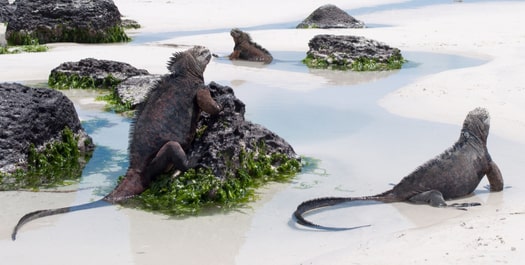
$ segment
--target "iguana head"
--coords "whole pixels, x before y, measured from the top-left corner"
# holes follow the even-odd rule
[[[251,42],[251,37],[246,33],[237,28],[233,28],[230,32],[230,34],[232,37],[235,43],[236,44],[246,41]]]
[[[206,47],[200,46],[195,46],[192,48],[182,52],[174,53],[173,55],[168,63],[168,70],[173,73],[177,74],[186,71],[202,76],[205,69],[211,58],[211,53]]]
[[[470,137],[474,136],[479,139],[483,142],[486,143],[488,137],[490,126],[490,116],[487,110],[479,107],[469,112],[463,124],[462,133],[462,137]]]

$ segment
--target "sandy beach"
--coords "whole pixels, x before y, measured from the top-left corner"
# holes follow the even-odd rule
[[[273,184],[261,189],[260,199],[246,208],[231,212],[182,218],[175,218],[114,206],[105,207],[37,220],[25,226],[14,243],[10,239],[11,229],[22,215],[30,211],[82,203],[101,198],[102,194],[88,190],[63,194],[20,192],[0,192],[0,257],[2,264],[363,264],[519,264],[525,257],[525,233],[520,230],[525,218],[523,167],[525,139],[525,87],[522,76],[525,71],[525,34],[517,28],[525,23],[525,2],[519,1],[408,1],[384,0],[330,1],[371,26],[364,29],[300,30],[292,28],[324,2],[310,1],[206,1],[114,0],[123,15],[140,23],[143,28],[129,32],[135,41],[124,44],[88,45],[67,43],[49,44],[50,50],[44,53],[0,55],[0,82],[44,83],[51,70],[63,62],[92,57],[126,62],[155,74],[166,73],[166,61],[172,53],[194,45],[205,45],[216,55],[227,56],[234,47],[228,30],[237,27],[249,32],[254,40],[272,53],[277,61],[267,66],[229,62],[223,58],[214,58],[207,67],[204,79],[233,87],[237,96],[247,104],[247,118],[277,132],[291,143],[298,154],[320,159],[319,169],[301,173],[291,184]],[[338,226],[372,224],[367,228],[336,233],[305,230],[292,224],[291,213],[302,200],[326,195],[347,196],[371,195],[384,191],[422,163],[449,147],[457,139],[465,114],[476,107],[486,107],[491,113],[490,153],[502,171],[506,188],[500,193],[490,193],[484,186],[489,183],[484,179],[472,196],[458,200],[481,202],[482,206],[463,211],[400,203],[340,208],[324,211],[310,217],[314,222]],[[320,33],[360,35],[400,48],[410,64],[399,71],[371,74],[358,74],[309,70],[298,63],[308,49],[308,40]],[[100,112],[91,95],[80,95],[74,100],[82,120],[103,119],[112,125],[93,132],[97,145],[116,150],[104,171],[87,173],[79,187],[98,185],[109,188],[108,177],[123,172],[129,121],[117,115]]]

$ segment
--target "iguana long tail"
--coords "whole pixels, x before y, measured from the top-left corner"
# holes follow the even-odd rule
[[[66,213],[76,211],[100,207],[110,205],[110,204],[102,199],[100,200],[75,206],[66,207],[54,209],[50,209],[34,211],[27,214],[22,217],[14,228],[11,237],[13,241],[16,240],[16,236],[19,229],[25,224],[33,220],[44,217]]]
[[[365,225],[343,228],[332,227],[328,227],[316,224],[309,221],[304,218],[302,215],[313,210],[326,207],[334,206],[342,203],[354,201],[372,201],[389,202],[393,201],[384,196],[388,193],[386,192],[379,195],[374,196],[354,197],[327,197],[314,199],[306,201],[300,204],[297,208],[293,215],[298,223],[304,226],[319,229],[334,231],[339,231],[356,229],[371,226],[369,225]]]

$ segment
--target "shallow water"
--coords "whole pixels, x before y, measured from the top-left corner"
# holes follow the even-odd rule
[[[274,131],[295,146],[299,154],[317,158],[316,150],[301,151],[302,146],[310,146],[315,143],[350,138],[370,129],[369,137],[385,138],[385,128],[392,137],[425,127],[426,122],[412,121],[392,115],[379,107],[375,102],[388,93],[410,82],[417,77],[449,69],[475,66],[484,62],[480,60],[452,55],[410,52],[404,54],[409,62],[401,70],[371,73],[309,69],[300,63],[302,53],[286,52],[276,52],[276,62],[269,65],[262,65],[255,63],[240,63],[227,60],[217,60],[222,64],[235,64],[250,68],[259,67],[282,71],[296,71],[321,77],[326,81],[313,90],[305,91],[291,87],[283,88],[268,86],[255,85],[248,80],[218,80],[220,84],[234,86],[236,95],[247,104],[246,118],[262,125]],[[105,187],[94,194],[100,197],[111,189],[118,177],[124,174],[128,164],[127,153],[130,120],[119,115],[77,105],[77,111],[88,134],[92,136],[97,146],[92,158],[83,172],[81,187]],[[238,86],[232,85],[232,81],[241,82]],[[438,133],[432,129],[430,135]],[[80,198],[82,202],[87,198]]]

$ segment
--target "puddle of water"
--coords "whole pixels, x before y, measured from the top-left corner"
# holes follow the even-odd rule
[[[323,225],[344,227],[368,224],[373,224],[369,228],[339,233],[313,233],[297,229],[290,215],[301,201],[321,196],[356,196],[377,194],[391,188],[391,183],[396,183],[420,165],[439,154],[452,145],[458,139],[461,124],[450,125],[410,119],[392,115],[378,106],[376,102],[385,95],[423,76],[447,70],[481,65],[485,61],[476,59],[452,55],[415,52],[407,52],[403,55],[411,62],[405,68],[383,77],[380,72],[373,80],[363,83],[353,84],[352,72],[321,72],[326,81],[313,90],[283,89],[251,83],[247,80],[236,88],[236,94],[247,104],[247,119],[262,124],[288,140],[299,154],[321,159],[320,167],[325,170],[323,174],[309,173],[302,174],[285,190],[276,194],[270,201],[255,213],[251,230],[247,234],[247,239],[237,258],[237,263],[265,264],[286,264],[336,250],[344,246],[354,249],[365,239],[420,225],[427,225],[456,216],[458,212],[427,207],[414,212],[414,206],[407,204],[382,204],[367,206],[332,209],[308,218]],[[515,143],[490,135],[489,140],[489,150],[495,159],[509,153],[519,156],[520,152]],[[483,187],[488,182],[484,179],[473,197],[462,201],[488,201],[490,197]],[[253,255],[261,255],[261,248],[266,249],[262,263],[253,262]],[[521,158],[505,158],[507,164],[518,163]],[[425,215],[438,217],[425,219]],[[514,173],[506,171],[512,177]]]
[[[249,80],[243,80],[240,86],[236,87],[236,95],[246,103],[248,119],[266,126],[293,143],[299,144],[317,139],[328,139],[336,137],[345,137],[375,123],[398,121],[403,119],[389,114],[378,106],[375,102],[385,95],[411,82],[416,78],[426,75],[450,69],[475,66],[482,64],[482,60],[452,55],[415,52],[405,52],[404,56],[410,62],[398,71],[394,71],[359,73],[348,71],[310,70],[305,66],[300,66],[310,74],[324,78],[325,82],[319,84],[317,89],[306,91],[289,87],[285,89],[262,84],[252,85]],[[268,76],[266,80],[271,83],[279,84],[279,80],[272,80],[272,76]],[[292,64],[291,68],[298,68]]]

